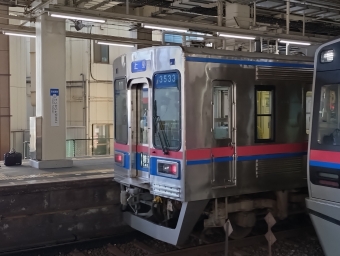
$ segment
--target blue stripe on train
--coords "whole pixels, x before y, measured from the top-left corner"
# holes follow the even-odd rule
[[[297,153],[290,153],[276,154],[264,155],[244,156],[239,156],[237,159],[237,161],[250,161],[266,159],[273,159],[282,158],[293,157],[302,156],[307,154],[307,152],[301,152]],[[211,159],[205,159],[201,160],[191,160],[187,161],[187,165],[195,165],[208,164],[212,162]],[[215,158],[213,162],[217,162],[215,163],[221,162],[225,162],[232,161],[233,158],[231,157],[223,157],[219,158]]]
[[[186,57],[186,61],[195,62],[216,63],[226,64],[245,65],[262,66],[277,67],[281,67],[302,68],[313,68],[314,66],[315,65],[309,64],[290,63],[270,62],[260,61],[246,60],[242,60],[224,59],[212,58],[192,57]]]
[[[318,161],[310,160],[309,162],[310,166],[321,167],[333,169],[339,169],[340,171],[340,164],[327,162]]]

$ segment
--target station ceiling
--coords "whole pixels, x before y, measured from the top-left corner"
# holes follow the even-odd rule
[[[306,23],[306,34],[316,34],[330,36],[340,36],[340,0],[290,0],[290,11],[291,15],[290,30],[302,33],[303,15],[305,15]],[[209,24],[213,24],[217,23],[217,0],[129,0],[130,7],[154,6],[156,11],[151,14],[154,17],[161,17],[165,19]],[[268,24],[274,27],[286,28],[286,23],[285,17],[286,11],[286,1],[282,0],[256,0],[256,19],[258,24]],[[110,1],[112,0],[66,0],[64,4],[92,10],[111,12],[115,6],[126,6],[126,0]],[[29,10],[33,0],[0,0],[0,4],[4,5],[24,7]],[[255,0],[229,0],[230,3],[236,3],[253,6]]]

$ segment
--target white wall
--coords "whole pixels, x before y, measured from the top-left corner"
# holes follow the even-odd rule
[[[91,76],[90,72],[90,40],[66,38],[67,60],[66,68],[67,81],[79,81],[78,87],[82,78],[80,74],[84,74],[87,81],[87,86],[88,90],[87,95],[88,103],[87,108],[88,114],[87,127],[88,125],[87,138],[92,138],[92,124],[113,124],[113,88],[112,83],[113,77],[112,64],[115,58],[123,54],[133,51],[135,48],[131,48],[112,46],[109,47],[109,64],[94,63],[94,57],[93,46],[96,42],[92,41],[91,50]],[[83,88],[77,87],[68,87],[67,92],[67,125],[74,126],[83,125],[84,119],[84,103],[81,99],[84,93]],[[124,37],[136,37],[136,33],[129,31],[128,23],[115,23],[115,25],[95,25],[92,29],[91,33],[96,34],[108,35]],[[72,23],[68,23],[68,30],[75,31]],[[81,32],[85,31],[90,32],[90,28],[84,27]],[[114,135],[110,133],[110,138]]]
[[[85,132],[87,139],[92,137],[92,124],[113,124],[113,87],[112,82],[113,78],[112,65],[114,59],[123,54],[133,51],[135,48],[118,47],[110,46],[109,51],[110,59],[108,64],[101,64],[93,63],[93,46],[91,46],[91,60],[92,77],[90,74],[90,40],[77,39],[73,38],[66,38],[66,56],[67,106],[67,126],[80,127],[85,125],[84,120],[87,105],[88,116],[87,121],[88,130]],[[29,117],[34,115],[34,109],[31,104],[30,96],[30,84],[26,84],[26,77],[31,77],[30,60],[30,44],[29,39],[21,37],[16,37],[12,36],[10,39],[10,48],[11,92],[10,96],[11,106],[11,128],[12,132],[19,130],[29,130]],[[92,29],[92,34],[99,34],[126,37],[136,37],[136,33],[128,31],[129,27],[127,23],[118,23],[114,25],[95,25]],[[72,128],[68,135],[68,139],[84,137],[84,128],[79,128],[81,135],[74,132],[78,128]],[[22,143],[24,138],[17,135],[17,142],[12,140],[13,145],[22,151]],[[84,101],[84,88],[88,88],[87,97],[88,105]],[[74,23],[67,22],[67,30],[76,31],[71,25]],[[89,27],[84,27],[81,32],[89,32]],[[83,86],[81,74],[84,74],[85,82],[85,86]],[[110,138],[114,135],[110,133]]]

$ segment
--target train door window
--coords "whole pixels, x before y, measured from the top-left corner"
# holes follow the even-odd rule
[[[114,111],[115,139],[117,143],[127,144],[128,140],[128,125],[127,110],[127,106],[126,102],[127,98],[126,79],[119,79],[114,81]]]
[[[321,94],[319,115],[318,126],[318,140],[319,144],[332,145],[336,146],[340,146],[340,132],[339,107],[338,100],[340,92],[340,85],[326,85],[321,88]]]
[[[257,86],[255,91],[256,103],[255,112],[256,110],[255,119],[255,131],[256,129],[255,140],[257,142],[266,142],[274,140],[274,126],[275,122],[274,117],[274,96],[275,94],[274,87],[270,86]]]
[[[310,123],[312,107],[312,91],[308,91],[306,94],[306,133],[309,134],[310,128]]]
[[[213,89],[213,116],[214,120],[213,124],[214,138],[217,139],[226,139],[230,138],[230,131],[229,127],[230,123],[231,96],[231,87],[229,86],[214,86]]]
[[[153,129],[153,143],[155,148],[161,149],[165,152],[167,150],[171,150],[176,151],[181,149],[181,129],[180,114],[181,109],[180,100],[181,100],[180,93],[180,75],[176,72],[169,72],[167,73],[158,73],[154,75],[153,83]]]
[[[139,143],[142,144],[148,144],[148,98],[148,85],[143,85],[143,86],[141,89],[140,97],[139,102],[140,106],[139,108],[140,114],[139,112],[140,122],[140,139]]]

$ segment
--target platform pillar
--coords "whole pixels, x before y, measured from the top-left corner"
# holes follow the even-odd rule
[[[38,20],[36,24],[36,117],[31,120],[31,138],[35,140],[33,144],[33,158],[31,161],[31,166],[42,169],[45,168],[56,168],[71,167],[74,161],[66,158],[66,58],[66,47],[65,43],[66,37],[66,33],[65,20],[51,17],[44,13]]]
[[[10,125],[10,117],[11,119],[10,110],[10,68],[9,37],[0,33],[0,68],[1,66],[0,75],[0,92],[1,90],[0,97],[0,160],[3,160],[3,155],[10,150],[10,138],[11,134]],[[2,14],[8,14],[8,7],[4,6],[0,6],[0,10]],[[8,20],[1,20],[2,24],[8,24]]]

